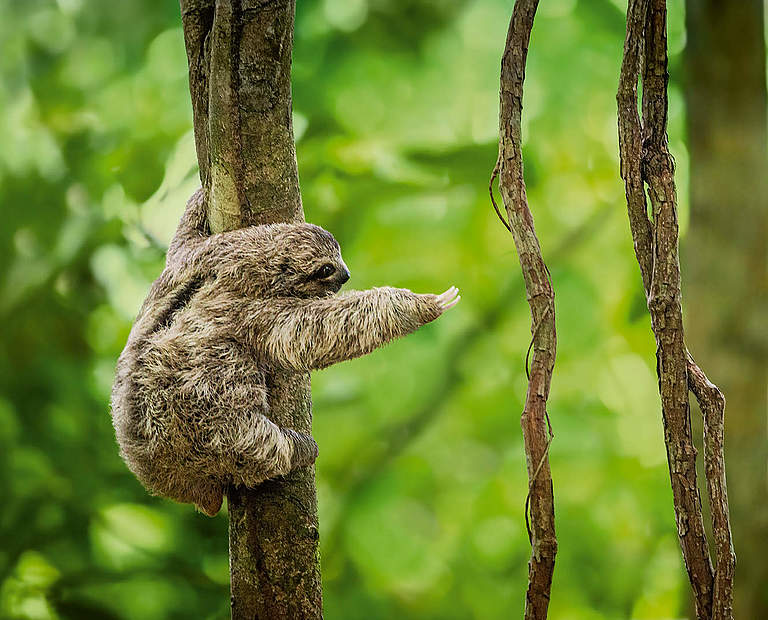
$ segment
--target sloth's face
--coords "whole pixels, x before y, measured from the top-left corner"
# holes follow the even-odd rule
[[[349,271],[341,256],[339,244],[330,233],[319,227],[309,224],[303,224],[296,228],[291,236],[291,242],[287,245],[284,259],[281,265],[282,275],[284,277],[288,295],[305,298],[330,296],[338,292],[350,277]]]
[[[350,274],[339,253],[336,257],[319,257],[312,270],[304,275],[297,284],[295,292],[298,297],[320,297],[333,295],[339,291],[345,282],[349,280]]]

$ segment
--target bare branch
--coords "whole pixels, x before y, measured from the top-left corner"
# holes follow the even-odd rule
[[[642,126],[638,111],[638,95],[637,88],[641,65],[644,38],[645,16],[647,12],[648,0],[636,0],[629,3],[627,15],[627,30],[617,98],[621,176],[624,180],[630,226],[646,295],[650,289],[653,264],[652,262],[653,252],[652,226],[649,220],[642,174]]]
[[[501,65],[499,158],[497,164],[500,190],[505,206],[509,225],[519,257],[532,317],[532,356],[527,394],[521,421],[523,431],[530,488],[529,492],[532,553],[529,562],[529,582],[526,596],[525,619],[544,619],[547,615],[557,544],[555,531],[553,490],[548,458],[549,441],[546,406],[555,359],[556,343],[554,297],[548,270],[543,260],[527,200],[523,175],[521,123],[523,90],[527,53],[538,0],[516,0],[509,28]]]
[[[698,618],[731,619],[732,585],[735,560],[731,543],[723,451],[723,423],[725,399],[697,366],[685,347],[683,335],[678,244],[678,230],[674,163],[667,144],[668,79],[665,0],[630,0],[627,12],[627,30],[617,98],[621,173],[624,180],[630,225],[657,344],[657,369],[667,452],[679,539],[695,600]],[[696,477],[696,452],[692,439],[688,392],[689,388],[698,399],[705,419],[705,467],[717,557],[717,572],[713,575]],[[637,110],[637,85],[641,68],[643,77],[642,126]],[[645,194],[646,184],[652,209],[652,222],[648,217]]]
[[[209,38],[213,23],[215,0],[180,0],[181,13],[189,70],[190,93],[192,101],[196,148],[201,180],[205,189],[210,186],[209,174],[210,166],[207,123],[208,125],[208,82],[210,53]]]
[[[690,390],[695,395],[704,418],[704,435],[705,469],[716,557],[712,615],[713,620],[730,620],[733,616],[733,584],[736,559],[732,543],[729,515],[724,450],[724,427],[725,399],[719,388],[711,383],[687,351],[688,381]]]
[[[667,144],[666,128],[667,118],[667,90],[666,11],[664,0],[651,0],[645,23],[645,60],[643,70],[643,169],[652,209],[654,228],[651,284],[648,294],[648,307],[657,344],[657,368],[665,430],[665,437],[679,537],[689,577],[696,601],[697,614],[702,618],[710,618],[713,577],[697,484],[696,453],[692,438],[688,392],[687,364],[683,335],[678,247],[678,230],[674,166]]]
[[[208,138],[210,183],[208,187],[208,218],[211,232],[216,233],[236,229],[244,225],[241,210],[245,201],[243,179],[243,164],[240,129],[240,84],[238,70],[240,43],[238,33],[240,26],[239,3],[235,0],[217,0],[210,34],[208,112],[207,134]]]

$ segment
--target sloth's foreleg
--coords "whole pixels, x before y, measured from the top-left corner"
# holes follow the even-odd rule
[[[281,298],[255,301],[246,305],[239,323],[246,330],[245,337],[273,364],[296,371],[304,371],[323,368],[342,361],[364,355],[396,338],[404,336],[433,320],[459,301],[458,290],[453,287],[441,295],[417,294],[405,289],[384,287],[361,291],[355,291],[339,296],[316,299]]]

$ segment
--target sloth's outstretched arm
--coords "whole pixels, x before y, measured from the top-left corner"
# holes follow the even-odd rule
[[[453,287],[441,295],[417,294],[405,289],[384,287],[361,291],[355,291],[340,296],[316,299],[279,298],[252,302],[245,307],[241,324],[246,329],[245,337],[275,365],[298,371],[305,371],[323,368],[342,361],[364,355],[396,338],[404,336],[438,317],[458,301],[458,290]]]

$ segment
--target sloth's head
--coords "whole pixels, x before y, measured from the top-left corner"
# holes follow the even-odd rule
[[[214,258],[216,275],[224,285],[233,286],[245,295],[252,296],[313,298],[330,296],[337,292],[350,277],[347,267],[342,259],[339,245],[331,233],[318,226],[306,223],[280,223],[256,226],[242,230],[236,238],[229,239],[223,236],[211,249],[218,255]]]
[[[332,234],[320,227],[312,224],[303,224],[276,225],[274,240],[274,252],[270,258],[271,276],[271,294],[305,298],[329,296],[339,291],[343,284],[349,280],[350,273],[341,256],[340,246]]]

